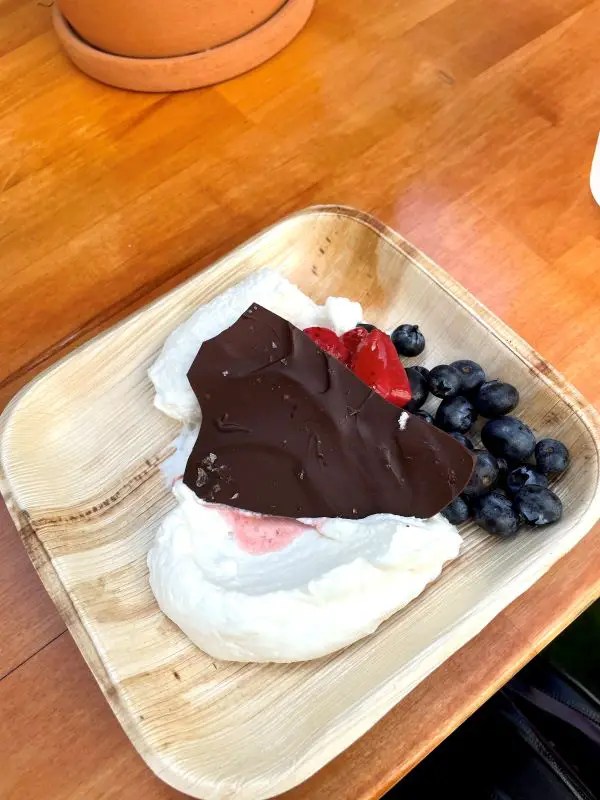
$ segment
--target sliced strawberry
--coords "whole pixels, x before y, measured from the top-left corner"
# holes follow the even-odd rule
[[[357,376],[390,402],[401,408],[412,398],[408,378],[390,337],[381,331],[374,329],[359,343],[354,356],[352,368]]]
[[[348,349],[350,353],[350,359],[349,366],[351,367],[354,356],[361,341],[362,341],[368,336],[369,332],[367,329],[360,327],[355,327],[342,335],[341,339]]]
[[[315,326],[307,328],[304,331],[318,347],[348,365],[350,360],[350,353],[346,345],[335,332],[327,328]]]

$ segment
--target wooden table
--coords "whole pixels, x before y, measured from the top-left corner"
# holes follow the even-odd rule
[[[80,343],[172,287],[286,212],[314,203],[341,202],[371,211],[413,240],[535,346],[593,401],[600,400],[598,357],[600,321],[600,211],[588,191],[589,168],[600,121],[598,92],[600,0],[502,0],[381,0],[377,2],[320,0],[307,29],[284,53],[251,74],[214,89],[171,96],[128,94],[99,85],[77,73],[60,53],[50,28],[50,11],[41,0],[0,0],[0,244],[2,325],[0,331],[0,405],[42,369]],[[31,567],[4,508],[0,518],[0,720],[0,797],[10,800],[85,798],[153,799],[179,796],[151,774],[129,745]],[[349,750],[286,798],[360,800],[380,796],[600,594],[600,530],[596,529],[551,572],[411,694]]]

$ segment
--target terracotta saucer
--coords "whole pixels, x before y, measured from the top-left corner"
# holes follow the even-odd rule
[[[112,54],[94,47],[78,36],[54,4],[53,21],[56,33],[63,47],[73,62],[83,71],[97,80],[120,88],[150,92],[165,92],[192,89],[217,83],[229,79],[249,70],[269,59],[287,45],[305,25],[312,11],[315,0],[287,0],[280,10],[262,24],[240,37],[217,47],[197,53],[177,57],[147,58],[126,57]]]

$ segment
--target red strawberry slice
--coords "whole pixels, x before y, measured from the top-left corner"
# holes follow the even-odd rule
[[[359,345],[368,335],[368,330],[361,327],[355,327],[342,335],[341,339],[348,349],[350,353],[350,360],[349,365],[351,368],[354,356]]]
[[[348,348],[336,333],[328,328],[315,326],[304,329],[304,333],[308,335],[316,345],[326,352],[348,365],[350,360],[350,352]]]
[[[411,390],[406,372],[399,358],[396,350],[389,336],[381,331],[374,329],[359,343],[354,356],[352,368],[357,376],[390,402],[400,407],[404,406],[411,398]]]

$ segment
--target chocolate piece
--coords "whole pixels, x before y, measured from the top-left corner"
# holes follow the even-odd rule
[[[377,513],[388,513],[429,518],[450,503],[467,484],[474,464],[473,455],[452,437],[384,400],[335,358],[318,348],[307,335],[270,311],[254,304],[228,329],[202,345],[187,375],[202,410],[202,427],[185,469],[184,481],[200,498],[260,513],[290,517],[333,517],[360,518]]]

